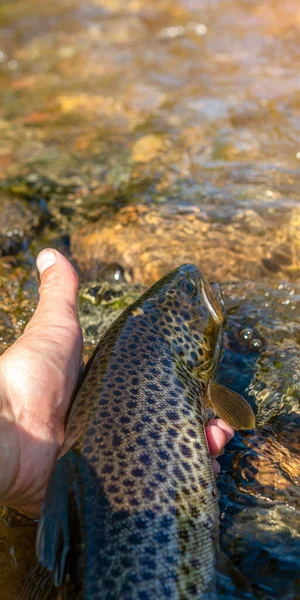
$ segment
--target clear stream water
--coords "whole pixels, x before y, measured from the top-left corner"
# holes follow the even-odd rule
[[[292,600],[299,597],[300,581],[299,403],[300,127],[300,8],[297,0],[91,0],[54,0],[50,3],[33,0],[3,0],[0,5],[0,347],[2,353],[20,334],[35,307],[38,287],[33,258],[42,247],[51,245],[63,251],[73,262],[80,274],[80,315],[85,337],[85,357],[89,354],[100,335],[116,315],[149,284],[176,264],[189,260],[197,263],[208,278],[222,285],[227,313],[223,358],[219,376],[220,381],[247,396],[258,414],[258,428],[250,434],[237,434],[221,459],[222,469],[219,481],[222,548],[252,584],[254,598]],[[34,523],[3,507],[0,523],[1,599],[17,599],[27,571],[34,563]],[[221,597],[228,600],[235,596],[227,582]]]

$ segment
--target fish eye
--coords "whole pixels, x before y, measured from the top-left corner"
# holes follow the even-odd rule
[[[197,294],[197,288],[195,283],[191,280],[183,280],[181,283],[181,288],[183,292],[194,298]]]

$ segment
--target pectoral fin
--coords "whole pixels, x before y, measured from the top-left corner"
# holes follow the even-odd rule
[[[218,417],[222,418],[226,423],[235,429],[240,430],[249,430],[255,428],[255,416],[252,409],[246,400],[242,396],[220,384],[219,384],[210,380],[207,393],[209,402]]]
[[[69,559],[70,549],[76,552],[77,548],[80,544],[78,538],[82,538],[80,515],[82,511],[81,498],[78,482],[78,474],[79,464],[76,452],[70,450],[67,454],[61,457],[58,461],[50,479],[43,504],[37,533],[36,548],[39,562],[52,573],[55,587],[59,587],[63,585],[66,572],[66,566]]]

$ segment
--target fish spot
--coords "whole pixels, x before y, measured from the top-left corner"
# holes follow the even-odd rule
[[[139,532],[135,532],[128,536],[128,540],[129,544],[133,545],[133,546],[142,544],[143,540],[143,537]]]
[[[109,590],[113,590],[115,586],[115,580],[113,579],[105,578],[103,583],[104,583],[105,588]]]
[[[89,446],[84,447],[84,450],[86,454],[93,454],[94,450],[93,446],[87,445]]]
[[[129,504],[133,507],[138,507],[140,504],[139,500],[135,497],[131,497],[133,498],[129,498]]]
[[[192,566],[188,564],[184,564],[182,567],[182,569],[185,575],[190,575],[192,570],[191,567]]]
[[[192,518],[197,519],[198,519],[201,513],[200,508],[199,508],[195,506],[191,506],[190,511]]]
[[[170,454],[166,451],[162,449],[160,450],[159,450],[158,454],[161,459],[164,460],[168,461],[170,458]]]
[[[143,530],[147,529],[147,528],[149,524],[147,520],[141,516],[138,516],[135,518],[134,525],[137,529]]]
[[[149,557],[146,556],[141,558],[140,563],[141,565],[147,567],[148,569],[155,570],[155,561]]]
[[[167,399],[167,403],[171,406],[177,406],[178,402],[178,400],[177,399],[173,397],[170,397]]]
[[[176,478],[180,481],[185,483],[186,482],[186,478],[183,472],[178,465],[175,465],[173,472]]]
[[[115,434],[114,434],[112,439],[112,443],[114,447],[120,446],[122,442],[122,438],[119,436]]]
[[[191,470],[191,465],[185,461],[181,461],[183,462],[181,463],[183,468],[188,472],[192,471]]]
[[[121,564],[124,569],[126,569],[132,567],[133,563],[132,559],[131,559],[126,553],[121,555]]]
[[[145,426],[143,422],[139,422],[133,425],[133,430],[138,433],[139,433],[143,430]]]
[[[134,452],[136,451],[136,447],[133,443],[132,445],[130,445],[125,449],[129,452]]]
[[[160,389],[158,385],[156,383],[150,382],[147,386],[147,388],[151,390],[152,391],[158,392]]]
[[[126,406],[127,406],[128,409],[133,409],[137,408],[138,404],[136,401],[128,401]]]
[[[177,437],[179,433],[178,432],[177,430],[171,427],[169,429],[168,427],[167,433],[171,436],[175,438]]]
[[[155,521],[156,515],[154,511],[150,509],[146,509],[145,511],[145,515],[147,518],[148,519],[153,521],[154,519]]]
[[[142,453],[144,454],[139,455],[139,459],[143,464],[147,465],[151,465],[152,460],[150,455],[146,453]]]
[[[165,462],[159,462],[158,464],[158,468],[162,470],[165,469],[166,469],[167,465]]]
[[[187,430],[188,435],[193,438],[197,438],[198,436],[197,432],[193,429],[191,429],[191,428]]]
[[[113,466],[109,464],[105,464],[102,469],[102,474],[108,474],[113,473]]]
[[[127,487],[131,487],[134,483],[132,479],[127,479],[129,478],[123,480],[123,485]]]
[[[132,473],[133,477],[144,477],[145,473],[143,469],[139,468],[134,468],[131,473]]]
[[[145,438],[141,437],[137,437],[136,440],[136,442],[138,445],[146,447],[148,443],[148,440]]]
[[[99,460],[97,455],[93,455],[89,457],[89,462],[92,464],[97,464]]]
[[[162,528],[170,528],[174,523],[174,519],[167,515],[164,515],[161,519],[160,524]]]
[[[175,499],[176,497],[176,490],[172,488],[168,488],[167,491],[168,496],[172,499]]]
[[[151,597],[150,596],[149,592],[145,591],[139,591],[138,594],[138,600],[150,600]]]
[[[203,488],[207,488],[209,486],[209,482],[208,481],[204,479],[202,475],[199,475],[198,479],[199,483]]]
[[[190,458],[192,456],[192,452],[190,447],[184,444],[182,444],[181,443],[180,448],[182,455],[188,458]]]
[[[170,336],[171,335],[171,331],[165,327],[162,328],[162,333],[167,336]]]
[[[131,418],[125,415],[122,415],[120,418],[120,423],[125,424],[127,424],[131,422]]]
[[[160,545],[164,545],[170,542],[170,538],[169,534],[166,531],[160,530],[154,536],[156,542]]]
[[[177,411],[166,411],[166,415],[168,419],[172,421],[176,421],[180,420],[180,417]]]
[[[118,512],[114,513],[114,521],[119,522],[127,520],[129,516],[129,512],[126,510],[119,510]],[[120,547],[120,551],[121,553],[121,549]],[[127,548],[126,549],[127,551]]]
[[[153,419],[151,419],[153,418],[149,415],[144,414],[143,416],[142,414],[142,421],[145,423],[151,423]]]
[[[153,500],[155,496],[153,490],[152,490],[148,487],[146,488],[144,488],[143,493],[144,498],[148,499],[149,500]]]
[[[189,583],[187,586],[187,590],[188,594],[195,597],[196,596],[198,596],[198,588],[196,584],[194,583]]]
[[[108,418],[110,417],[110,413],[107,411],[100,411],[99,414],[99,418],[102,419]]]

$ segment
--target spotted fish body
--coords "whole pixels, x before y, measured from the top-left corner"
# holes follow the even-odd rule
[[[87,366],[84,379],[75,399],[68,423],[65,445],[50,482],[43,508],[38,537],[38,552],[41,563],[53,572],[56,585],[62,588],[64,597],[109,600],[205,599],[213,597],[216,551],[218,540],[218,514],[216,486],[205,436],[205,424],[207,416],[206,390],[209,380],[215,376],[220,358],[222,315],[220,302],[194,265],[184,265],[162,279],[122,314],[103,337]]]

